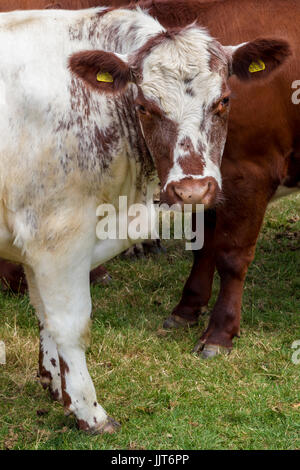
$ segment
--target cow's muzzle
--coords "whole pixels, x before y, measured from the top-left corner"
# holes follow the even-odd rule
[[[199,204],[203,204],[207,209],[214,206],[220,194],[220,189],[218,183],[213,177],[206,177],[201,179],[189,178],[185,178],[177,182],[172,182],[167,186],[166,190],[161,193],[161,202],[171,205],[175,204],[179,204],[182,206],[185,204],[190,204],[194,205]]]

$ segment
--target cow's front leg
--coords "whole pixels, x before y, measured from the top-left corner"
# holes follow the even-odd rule
[[[39,370],[38,375],[41,383],[44,389],[48,389],[53,400],[63,403],[61,380],[60,366],[56,343],[47,329],[45,325],[45,319],[39,321],[40,338],[39,359]]]
[[[60,368],[57,347],[55,342],[46,327],[44,305],[38,290],[33,270],[28,266],[24,266],[24,270],[26,275],[27,283],[29,287],[29,294],[31,303],[35,309],[36,314],[38,318],[40,335],[39,362],[38,376],[40,380],[41,384],[44,389],[48,389],[53,400],[63,402],[62,396]]]
[[[217,267],[220,277],[220,289],[217,301],[212,311],[207,329],[201,337],[195,348],[196,352],[202,351],[202,357],[206,358],[214,356],[221,352],[229,353],[233,346],[232,341],[234,337],[239,336],[240,332],[240,320],[242,299],[244,283],[248,267],[254,256],[255,249],[255,245],[242,248],[229,247],[225,250],[219,250],[217,261]]]
[[[221,352],[230,352],[233,346],[232,339],[240,334],[240,323],[242,299],[245,278],[248,268],[254,257],[257,238],[260,230],[267,204],[266,188],[268,183],[260,182],[256,176],[256,181],[261,184],[253,189],[252,199],[246,198],[247,194],[243,187],[235,186],[236,191],[241,191],[237,194],[233,193],[232,197],[228,197],[225,205],[217,211],[217,221],[215,237],[215,252],[216,266],[220,276],[220,289],[218,297],[211,314],[208,326],[196,346],[195,351],[202,352],[202,356],[206,358],[214,356]],[[240,184],[244,183],[243,179]]]
[[[184,326],[193,326],[198,324],[198,316],[205,311],[208,303],[211,296],[212,286],[215,268],[215,250],[214,246],[216,218],[216,212],[212,210],[207,210],[204,215],[204,245],[202,249],[193,251],[194,260],[192,270],[188,279],[184,287],[182,297],[178,305],[174,309],[171,315],[164,322],[163,327],[167,329],[174,328],[178,328]]]
[[[107,416],[106,412],[98,402],[94,386],[86,365],[85,348],[88,343],[90,326],[91,302],[89,284],[89,270],[92,258],[83,255],[86,251],[85,247],[78,252],[74,252],[71,259],[66,259],[65,253],[43,253],[35,257],[38,261],[34,267],[34,271],[36,282],[45,310],[45,327],[57,345],[58,358],[60,369],[63,403],[67,413],[73,412],[76,417],[79,428],[92,433],[113,432],[118,426],[116,422]],[[66,251],[71,257],[72,250]]]

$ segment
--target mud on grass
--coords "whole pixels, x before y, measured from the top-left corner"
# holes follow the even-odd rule
[[[0,293],[0,338],[6,342],[7,366],[0,366],[0,449],[291,449],[300,448],[300,366],[292,363],[292,343],[300,338],[300,195],[277,202],[269,209],[259,241],[256,258],[248,273],[243,304],[242,334],[230,356],[206,362],[191,354],[192,349],[208,318],[202,317],[199,328],[163,334],[160,329],[162,322],[179,299],[183,284],[189,272],[192,260],[191,253],[183,251],[183,243],[169,241],[167,254],[138,260],[134,262],[116,259],[106,265],[114,280],[109,286],[92,288],[93,314],[92,343],[87,353],[88,364],[100,402],[113,417],[122,423],[121,431],[114,435],[91,437],[77,431],[73,417],[65,417],[61,405],[52,403],[36,379],[38,356],[37,323],[27,298]],[[216,277],[211,305],[216,297],[218,282]]]

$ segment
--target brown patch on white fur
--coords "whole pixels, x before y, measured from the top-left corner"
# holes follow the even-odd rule
[[[190,139],[186,137],[186,138],[179,143],[182,150],[187,153],[187,156],[180,157],[178,160],[178,163],[181,167],[184,174],[189,175],[202,175],[205,164],[203,157],[203,152],[199,152],[200,149],[198,148],[198,152],[196,152]]]
[[[66,391],[66,374],[69,373],[69,368],[68,366],[61,356],[59,356],[59,360],[60,366],[61,376],[62,394],[63,398],[64,408],[67,413],[70,412],[70,407],[72,403],[71,397],[70,396]]]
[[[138,96],[136,102],[139,118],[142,124],[144,136],[149,150],[154,159],[159,179],[161,183],[161,187],[163,187],[167,181],[168,175],[174,163],[173,160],[174,157],[173,153],[178,134],[178,126],[175,122],[168,118],[154,102],[146,99],[140,88],[139,87]]]

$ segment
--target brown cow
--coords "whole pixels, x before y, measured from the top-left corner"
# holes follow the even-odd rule
[[[126,0],[56,0],[1,0],[0,8],[0,12],[10,11],[18,9],[20,10],[37,9],[47,9],[51,8],[56,9],[69,9],[74,10],[99,6],[121,6],[126,5],[130,2]]]
[[[180,301],[163,325],[167,328],[197,324],[200,311],[207,305],[210,298],[215,268],[219,273],[221,281],[219,296],[211,314],[209,324],[195,348],[204,357],[211,357],[223,350],[227,352],[231,351],[233,338],[239,335],[243,287],[248,267],[254,257],[256,243],[267,206],[279,187],[285,186],[292,191],[300,187],[300,108],[292,102],[292,83],[300,77],[300,66],[298,58],[300,54],[300,23],[294,20],[300,16],[300,3],[296,0],[221,0],[204,3],[198,0],[155,0],[143,2],[149,7],[151,14],[167,27],[188,24],[196,19],[224,44],[236,44],[243,40],[249,41],[263,34],[267,36],[275,35],[288,40],[292,46],[293,55],[271,83],[262,80],[259,87],[250,85],[242,88],[234,78],[230,82],[232,94],[228,137],[222,164],[223,190],[223,204],[205,213],[205,243],[202,250],[194,252],[194,264]]]

